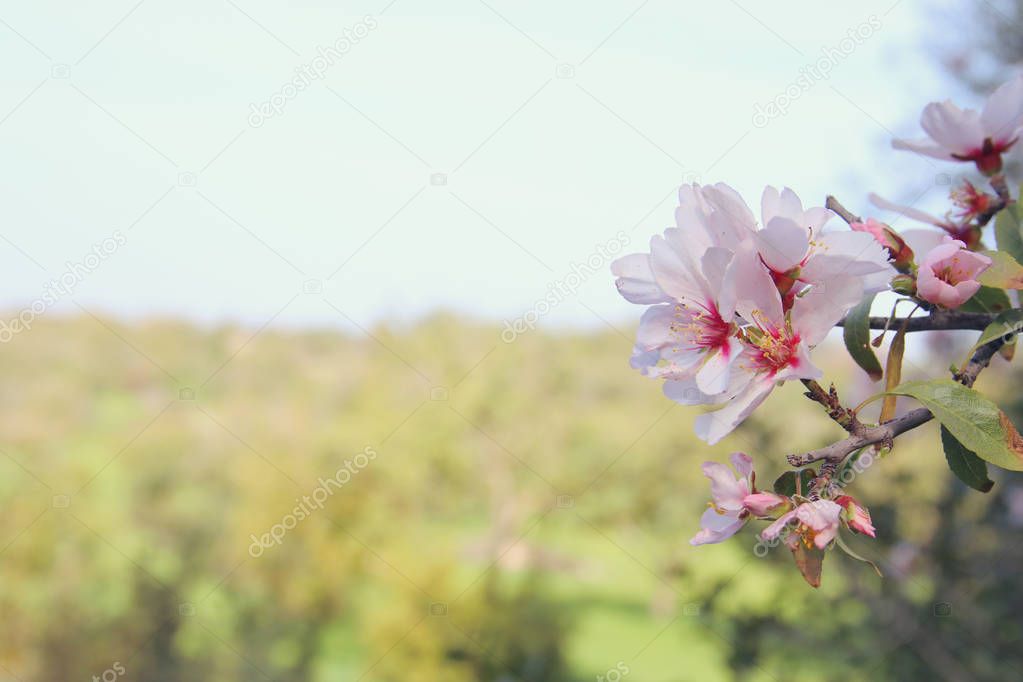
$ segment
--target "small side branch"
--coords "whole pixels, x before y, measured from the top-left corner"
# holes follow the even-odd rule
[[[828,195],[826,199],[825,207],[835,213],[840,217],[848,224],[863,222],[861,218],[844,207],[834,196]]]
[[[852,453],[864,447],[880,443],[890,443],[894,438],[931,420],[934,415],[926,408],[918,408],[901,416],[874,427],[864,427],[849,437],[833,444],[804,454],[794,454],[787,457],[789,464],[795,467],[802,467],[820,461],[827,463],[840,464]],[[1002,339],[996,339],[977,350],[966,367],[955,376],[956,380],[968,387],[973,385],[982,370],[988,366],[992,358],[1004,343]]]
[[[830,418],[841,426],[848,432],[854,434],[862,430],[863,426],[858,420],[855,412],[843,406],[840,401],[835,386],[831,384],[828,391],[824,390],[817,381],[805,379],[801,381],[807,389],[806,396],[824,407]]]

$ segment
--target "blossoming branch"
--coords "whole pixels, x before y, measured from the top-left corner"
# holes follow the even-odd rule
[[[760,540],[785,543],[809,585],[819,586],[825,554],[838,546],[857,558],[841,538],[845,532],[875,537],[869,511],[841,488],[842,474],[868,449],[885,453],[901,435],[935,418],[941,424],[941,443],[952,472],[975,490],[990,491],[987,465],[1023,471],[1023,438],[996,404],[972,388],[975,379],[997,353],[1011,361],[1016,332],[1023,322],[1017,291],[1023,287],[1023,223],[1003,172],[1003,156],[1015,147],[1023,126],[1023,74],[998,88],[980,111],[960,108],[950,101],[927,104],[920,119],[926,140],[893,140],[893,147],[949,162],[973,164],[990,186],[991,194],[966,180],[951,190],[949,211],[942,218],[871,195],[872,204],[926,224],[900,232],[875,218],[855,215],[830,196],[823,207],[808,206],[790,189],[764,188],[758,217],[741,196],[727,184],[682,186],[674,226],[651,239],[649,252],[626,255],[611,264],[619,292],[630,302],[644,306],[630,364],[644,375],[661,381],[666,397],[681,404],[714,406],[695,420],[696,435],[709,444],[717,443],[743,422],[782,382],[799,380],[807,388],[806,395],[848,433],[844,439],[814,452],[789,454],[785,460],[793,467],[767,490],[757,490],[752,458],[743,452],[731,455],[733,471],[721,463],[705,462],[702,470],[711,482],[711,499],[692,545],[722,542],[753,521],[767,521]],[[947,377],[902,383],[901,371],[908,332],[953,329],[980,331],[967,364]],[[812,353],[834,327],[841,326],[850,358],[884,388],[856,407],[843,404],[833,384],[825,391]],[[871,317],[877,294],[891,291],[896,297],[887,315]],[[893,336],[883,365],[874,350],[882,339],[870,340],[872,328]],[[875,400],[882,401],[878,423],[862,422],[859,409]],[[914,398],[922,407],[896,416],[896,395]],[[901,319],[896,312],[900,303],[911,302],[914,311]]]

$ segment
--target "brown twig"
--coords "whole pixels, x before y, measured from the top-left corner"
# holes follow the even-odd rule
[[[900,325],[905,323],[907,332],[946,330],[972,330],[981,331],[994,321],[996,314],[990,313],[951,311],[942,309],[934,309],[929,316],[909,319],[907,324],[906,318],[895,318],[890,321],[888,317],[874,316],[869,318],[869,328],[874,329],[896,328]],[[844,318],[835,325],[843,328],[845,324]]]
[[[803,454],[794,454],[787,457],[789,464],[795,467],[803,467],[818,461],[839,464],[852,453],[866,446],[881,443],[890,443],[894,438],[931,420],[934,415],[926,408],[918,408],[901,416],[874,427],[864,427],[849,437],[828,446]],[[999,338],[983,346],[976,351],[967,366],[955,376],[956,380],[970,388],[982,370],[987,367],[993,357],[1004,344],[1004,340]]]
[[[832,211],[841,217],[847,224],[858,223],[862,222],[862,219],[848,210],[832,195],[827,195],[826,200],[825,207]]]

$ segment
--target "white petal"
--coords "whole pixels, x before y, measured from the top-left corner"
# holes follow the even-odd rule
[[[915,208],[898,204],[883,198],[876,194],[872,193],[867,196],[873,204],[879,208],[892,211],[919,221],[928,223],[939,227],[949,224],[947,221]]]
[[[684,251],[680,252],[675,242],[680,240],[679,232],[675,227],[665,231],[665,237],[655,236],[651,241],[650,265],[657,283],[666,294],[679,301],[697,301],[702,303],[709,299],[709,288],[706,282],[697,271],[692,259],[692,255]]]
[[[735,287],[736,311],[748,321],[753,321],[758,313],[776,325],[781,325],[784,321],[781,297],[767,269],[762,263],[753,243],[746,243],[733,256],[725,279]]]
[[[943,231],[930,230],[926,229],[915,229],[902,232],[899,234],[913,251],[915,260],[919,263],[927,253],[943,243],[947,233]]]
[[[644,351],[649,351],[670,344],[673,340],[671,326],[675,319],[675,306],[670,305],[658,305],[649,307],[642,315],[636,338],[636,345]]]
[[[624,256],[614,261],[611,266],[612,273],[617,277],[616,286],[624,298],[632,303],[649,304],[666,302],[670,300],[661,288],[656,284],[650,264],[649,255],[637,253]]]
[[[892,142],[892,149],[911,151],[924,156],[941,160],[952,161],[956,160],[946,148],[939,144],[929,139],[912,140],[894,139]]]
[[[738,519],[737,515],[720,515],[713,509],[707,509],[701,518],[702,529],[690,540],[691,545],[698,546],[698,545],[718,543],[733,536],[744,525],[745,521]]]
[[[711,290],[717,294],[717,309],[720,316],[726,321],[731,321],[735,310],[735,292],[734,285],[726,276],[733,254],[730,250],[719,247],[713,247],[704,254],[701,264]]]
[[[888,252],[868,233],[848,231],[827,232],[819,236],[812,255],[802,269],[800,279],[809,283],[825,282],[834,277],[847,275],[862,276],[880,272],[895,274],[890,265]]]
[[[809,247],[809,230],[790,219],[781,217],[776,217],[771,219],[765,228],[757,232],[755,237],[759,252],[765,263],[775,272],[783,273],[800,264]]]
[[[950,100],[943,102],[934,102],[927,105],[921,117],[921,126],[930,137],[951,152],[962,154],[968,154],[981,146],[985,137],[978,112],[971,109],[961,109]]]
[[[741,353],[743,347],[740,341],[734,337],[729,339],[727,347],[709,353],[706,360],[696,376],[697,387],[706,394],[714,395],[724,392],[730,384],[732,364]]]
[[[1017,130],[1023,123],[1023,75],[1016,77],[1002,85],[990,96],[981,114],[981,122],[985,133],[995,142],[1006,142],[1012,139]]]
[[[670,380],[666,381],[663,386],[663,392],[665,396],[677,403],[688,406],[710,404],[717,402],[718,396],[709,395],[704,393],[697,387],[695,379],[690,377]]]
[[[743,421],[767,398],[774,386],[774,381],[766,378],[758,378],[749,384],[744,391],[734,397],[722,409],[701,415],[696,419],[694,424],[696,433],[699,438],[712,445],[721,440]]]
[[[860,277],[846,275],[833,277],[817,284],[806,294],[796,298],[792,308],[792,323],[794,331],[799,334],[803,342],[812,347],[818,344],[842,317],[862,299],[863,293]]]

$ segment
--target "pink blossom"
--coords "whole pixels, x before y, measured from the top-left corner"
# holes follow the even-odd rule
[[[731,455],[730,460],[739,478],[727,466],[714,462],[705,462],[701,468],[711,482],[711,491],[713,500],[701,518],[701,529],[691,540],[692,545],[710,544],[720,542],[732,536],[752,517],[770,517],[788,509],[791,504],[789,498],[771,493],[757,491],[755,487],[755,474],[752,467],[752,459],[746,454],[737,452]]]
[[[702,467],[703,472],[711,482],[711,492],[713,500],[701,518],[701,529],[689,542],[694,545],[718,543],[732,536],[743,526],[750,515],[742,501],[754,491],[754,476],[751,457],[743,453],[733,453],[730,458],[732,464],[739,475],[738,479],[727,466],[714,462],[705,462]]]
[[[835,276],[854,275],[861,279],[864,291],[872,293],[886,289],[893,272],[889,265],[887,253],[866,234],[848,230],[825,230],[825,225],[834,214],[830,210],[820,207],[804,208],[798,196],[788,187],[780,191],[769,186],[764,189],[761,200],[762,226],[753,233],[756,252],[783,296],[798,293],[810,285],[826,282]]]
[[[836,537],[840,523],[842,507],[830,500],[819,500],[804,503],[779,518],[761,533],[761,537],[766,540],[773,540],[779,537],[786,526],[794,524],[793,532],[785,538],[786,544],[793,548],[800,540],[807,546],[814,545],[819,549],[823,549]]]
[[[697,405],[725,391],[730,383],[730,369],[742,348],[737,338],[734,286],[725,276],[734,248],[744,239],[741,200],[726,184],[707,187],[688,185],[680,189],[680,205],[675,215],[680,225],[652,238],[649,253],[630,254],[611,264],[619,292],[630,302],[653,305],[642,315],[631,365],[648,376],[686,382],[686,388],[679,401]]]
[[[1002,166],[1001,155],[1015,143],[1023,126],[1023,76],[1018,76],[1001,86],[989,97],[982,110],[962,109],[949,100],[929,103],[923,111],[920,122],[929,139],[914,141],[894,140],[892,147],[916,152],[931,157],[946,160],[973,161],[981,172],[989,175],[999,172]]]
[[[917,291],[919,296],[925,300],[952,309],[957,308],[971,298],[980,289],[981,285],[976,278],[992,264],[991,259],[981,254],[966,250],[964,242],[945,237],[941,244],[927,252],[920,263],[917,281]]]
[[[723,395],[706,402],[723,405],[719,410],[698,416],[694,425],[698,437],[711,444],[718,442],[749,416],[767,397],[779,382],[798,379],[818,379],[822,373],[810,360],[810,350],[822,341],[844,314],[861,300],[863,293],[863,280],[857,276],[836,274],[827,282],[816,285],[794,299],[789,310],[784,310],[783,299],[766,268],[757,266],[760,259],[753,244],[746,243],[733,258],[737,309],[742,319],[749,322],[740,331],[741,352],[733,365],[728,389]],[[687,389],[685,384],[669,381],[665,386],[665,392],[670,398]]]
[[[842,518],[845,520],[847,526],[854,531],[871,537],[875,537],[875,530],[868,510],[850,496],[844,495],[835,498],[835,502],[843,508]]]

